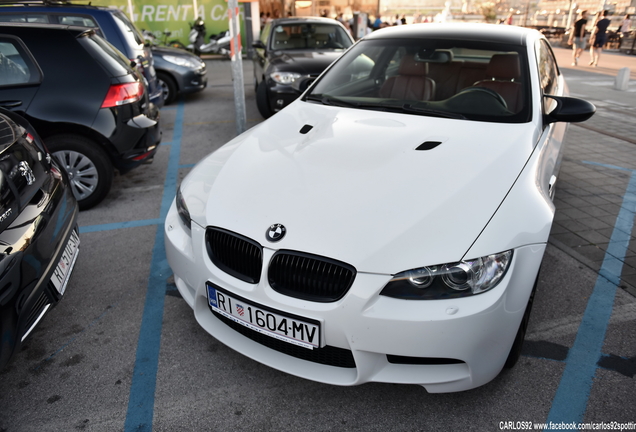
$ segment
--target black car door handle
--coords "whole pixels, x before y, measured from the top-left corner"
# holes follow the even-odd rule
[[[8,108],[17,107],[21,105],[22,105],[22,101],[18,101],[0,101],[0,106],[3,107]]]

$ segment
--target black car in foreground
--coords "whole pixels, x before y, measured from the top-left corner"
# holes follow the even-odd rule
[[[79,252],[79,239],[76,222],[78,207],[64,172],[46,150],[34,129],[22,117],[0,108],[0,369],[4,367],[48,311],[60,301],[64,294]]]
[[[323,18],[293,18],[276,19],[265,25],[259,39],[252,44],[257,55],[253,56],[255,89],[257,94],[257,105],[262,117],[267,118],[279,111],[300,96],[302,92],[292,86],[295,81],[308,77],[316,78],[353,43],[353,39],[341,23],[335,20]]]
[[[161,138],[158,109],[150,103],[143,78],[132,62],[91,29],[61,25],[0,23],[0,105],[24,116],[40,135],[53,155],[58,158],[69,174],[73,191],[81,209],[87,209],[99,203],[107,194],[111,186],[114,167],[122,174],[153,158]]]

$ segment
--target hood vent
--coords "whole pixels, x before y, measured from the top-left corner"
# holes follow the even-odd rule
[[[434,149],[436,147],[442,143],[439,141],[426,141],[416,148],[416,150],[420,150],[422,151]]]
[[[300,133],[303,134],[307,134],[313,127],[313,126],[306,124],[300,129]]]

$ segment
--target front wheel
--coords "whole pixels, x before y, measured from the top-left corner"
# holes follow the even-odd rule
[[[167,105],[173,102],[177,95],[177,86],[173,78],[167,74],[162,72],[157,72],[157,78],[163,94],[164,99],[164,103]]]
[[[259,111],[263,118],[267,119],[273,115],[273,113],[270,107],[267,93],[267,89],[265,80],[263,80],[257,87],[256,97],[257,101],[257,106]]]
[[[109,158],[96,142],[82,136],[70,135],[59,135],[48,138],[45,142],[47,147],[65,170],[68,174],[71,188],[81,210],[91,208],[103,200],[109,191],[113,180],[113,167]]]

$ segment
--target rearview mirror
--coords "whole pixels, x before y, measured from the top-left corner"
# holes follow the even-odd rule
[[[543,96],[555,100],[556,102],[556,106],[551,112],[544,116],[546,123],[557,122],[582,122],[587,120],[595,113],[596,107],[591,103],[585,100],[571,97],[564,97],[549,95],[545,95]]]
[[[264,49],[266,48],[262,41],[258,40],[252,43],[252,46],[253,48]]]

